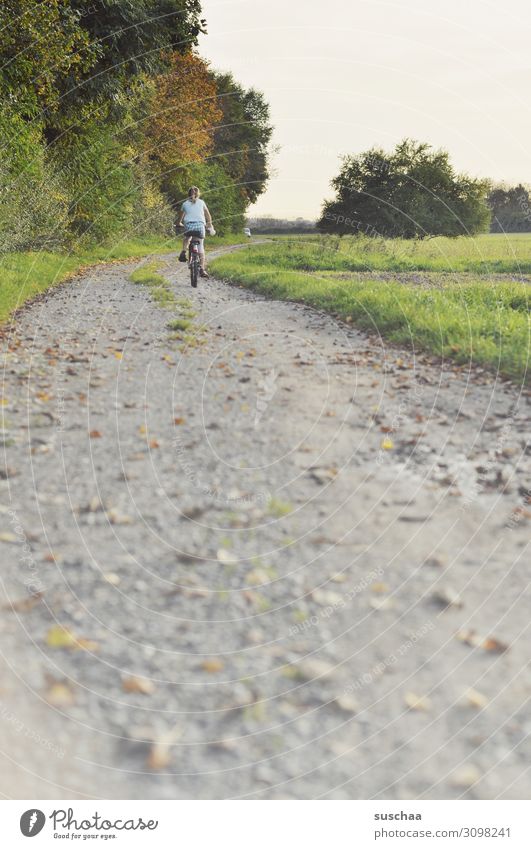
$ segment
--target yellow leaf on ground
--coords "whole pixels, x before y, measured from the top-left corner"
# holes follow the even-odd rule
[[[75,703],[75,697],[73,692],[69,686],[65,683],[56,682],[50,686],[46,693],[46,701],[52,706],[60,708],[70,706]]]
[[[219,672],[223,670],[224,664],[222,660],[218,658],[212,658],[204,661],[201,665],[203,670],[211,674]]]
[[[46,637],[46,642],[49,647],[56,648],[77,648],[77,641],[74,635],[70,631],[69,629],[60,625],[54,625],[49,630]]]
[[[122,685],[125,692],[138,693],[145,695],[151,695],[156,689],[153,682],[143,677],[134,676],[130,676],[123,679]]]
[[[16,543],[19,542],[19,538],[14,534],[10,532],[3,532],[1,533],[0,534],[0,542],[12,543]]]
[[[481,709],[487,706],[488,700],[486,696],[474,689],[470,688],[465,692],[464,697],[464,704],[470,707]]]
[[[407,706],[410,710],[425,711],[429,710],[431,708],[431,704],[430,700],[426,697],[418,695],[412,692],[406,692],[404,699]]]
[[[179,739],[182,735],[182,729],[178,724],[175,727],[171,728],[159,737],[151,746],[147,761],[148,768],[155,770],[160,770],[166,768],[170,763],[172,755],[172,746],[176,744]]]
[[[394,448],[394,444],[392,440],[388,438],[385,439],[381,441],[381,448],[384,450],[391,450]]]
[[[46,642],[49,647],[54,648],[67,648],[73,650],[77,650],[96,651],[99,647],[97,642],[83,638],[79,638],[66,627],[59,625],[54,625],[49,630],[46,637]]]

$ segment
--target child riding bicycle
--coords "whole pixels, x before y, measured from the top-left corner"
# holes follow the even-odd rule
[[[206,203],[201,199],[198,187],[192,185],[188,192],[188,198],[182,205],[177,225],[179,227],[184,226],[183,248],[179,257],[180,262],[187,262],[187,252],[190,241],[193,236],[199,238],[200,266],[200,274],[204,279],[209,277],[205,265],[204,237],[205,239],[205,228],[210,235],[215,235],[212,219]]]

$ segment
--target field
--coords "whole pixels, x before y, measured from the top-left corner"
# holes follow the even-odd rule
[[[330,311],[360,327],[380,334],[391,342],[416,350],[423,350],[464,363],[472,362],[517,381],[529,383],[528,364],[530,348],[530,327],[529,318],[531,270],[531,235],[504,236],[485,235],[474,238],[437,238],[424,241],[378,240],[361,237],[339,239],[332,237],[280,239],[218,258],[211,266],[217,276],[238,283],[272,297],[302,302]]]

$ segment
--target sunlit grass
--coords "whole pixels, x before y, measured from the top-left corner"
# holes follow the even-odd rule
[[[462,274],[459,281],[441,271],[436,276],[436,285],[405,283],[390,276],[377,278],[382,265],[372,269],[368,252],[365,270],[373,271],[375,276],[343,273],[336,275],[338,263],[355,262],[343,248],[336,252],[320,249],[306,240],[302,245],[283,242],[255,247],[219,258],[211,265],[215,274],[275,298],[302,302],[330,311],[362,328],[381,334],[389,340],[414,350],[424,349],[445,358],[452,358],[462,363],[471,361],[519,381],[528,381],[527,374],[530,349],[530,320],[529,313],[531,290],[528,284],[510,280],[490,280],[487,274],[480,276],[477,272]],[[480,237],[484,256],[489,255],[491,265],[509,261],[503,254],[507,244],[502,236]],[[475,261],[470,243],[463,239],[431,241],[450,243],[454,262],[472,268]],[[520,264],[524,263],[524,246],[531,251],[531,237],[514,237]],[[424,263],[428,264],[428,247],[418,248],[424,252]],[[388,271],[391,263],[390,255],[383,252]],[[302,256],[306,266],[302,270]]]
[[[353,237],[315,236],[275,238],[273,242],[250,247],[249,263],[277,265],[295,270],[323,270],[364,272],[372,270],[401,271],[472,272],[483,275],[502,273],[531,274],[531,234],[487,234],[474,237],[447,238],[443,237],[421,240],[381,239],[358,236]],[[277,251],[278,244],[282,244],[282,252]]]

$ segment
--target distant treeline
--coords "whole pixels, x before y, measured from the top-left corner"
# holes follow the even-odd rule
[[[524,185],[520,184],[515,187],[509,188],[502,186],[493,188],[488,197],[488,204],[492,213],[492,217],[490,231],[496,233],[508,233],[531,232],[531,201],[529,191]]]
[[[249,217],[247,220],[247,226],[254,232],[268,234],[300,234],[316,232],[316,222],[300,217],[296,219],[289,219],[275,218],[271,216],[265,216],[263,217]]]
[[[216,73],[196,52],[197,37],[206,30],[199,0],[1,0],[0,15],[0,251],[54,248],[85,242],[98,242],[138,235],[171,234],[175,212],[191,183],[199,185],[210,207],[218,231],[241,229],[247,207],[265,190],[268,177],[268,148],[272,130],[267,102],[259,91],[243,88],[229,73]]]

